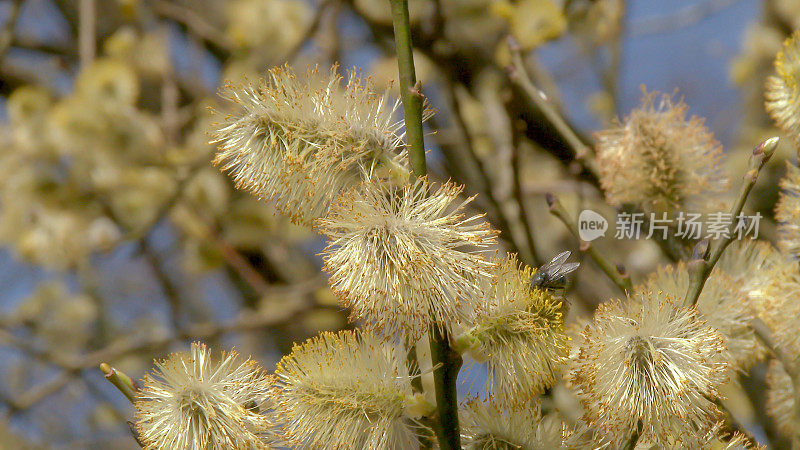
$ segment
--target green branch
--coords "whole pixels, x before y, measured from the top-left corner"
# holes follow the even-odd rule
[[[437,417],[435,429],[440,449],[453,450],[460,450],[460,428],[458,415],[457,378],[462,362],[462,356],[451,348],[448,332],[435,325],[430,334],[431,357],[435,368],[433,373],[437,407]]]
[[[390,0],[393,19],[395,41],[398,63],[401,98],[405,117],[406,136],[409,149],[409,158],[414,176],[422,177],[427,174],[422,126],[423,116],[423,99],[416,79],[411,38],[411,31],[407,0]]]
[[[132,403],[136,401],[138,390],[133,380],[125,374],[117,370],[106,363],[101,363],[99,367],[105,378],[111,383]]]
[[[395,40],[398,63],[401,98],[404,110],[406,134],[409,148],[409,157],[414,177],[424,177],[427,173],[422,125],[423,117],[423,98],[420,91],[420,86],[416,80],[407,0],[390,0],[392,12]],[[456,387],[457,376],[462,363],[461,356],[450,347],[449,335],[439,324],[433,323],[431,329],[430,338],[431,356],[434,369],[434,384],[436,393],[437,411],[435,419],[435,429],[440,448],[444,450],[461,450]]]

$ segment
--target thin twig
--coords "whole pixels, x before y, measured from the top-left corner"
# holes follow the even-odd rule
[[[125,240],[134,241],[139,241],[149,234],[152,228],[160,222],[172,209],[181,199],[186,188],[195,175],[199,173],[201,169],[208,167],[210,154],[201,158],[186,169],[186,174],[178,178],[177,183],[173,192],[159,207],[154,213],[149,220],[136,229],[126,229]],[[124,226],[124,223],[120,225]]]
[[[542,91],[533,84],[524,63],[520,47],[513,39],[509,37],[509,45],[512,57],[512,64],[509,75],[513,83],[519,87],[533,104],[562,136],[573,150],[574,156],[583,166],[595,176],[599,173],[592,159],[592,149],[586,145],[547,99]]]
[[[728,245],[733,241],[735,234],[733,228],[736,224],[737,218],[741,213],[749,193],[755,185],[760,171],[773,154],[778,144],[778,138],[774,137],[764,141],[755,147],[749,162],[749,169],[744,176],[744,180],[738,196],[730,212],[732,221],[727,234],[715,242],[713,249],[708,252],[708,257],[697,258],[689,263],[691,274],[691,283],[688,289],[684,303],[685,307],[695,305],[710,273]]]
[[[583,241],[579,235],[577,226],[566,211],[556,196],[551,193],[545,195],[551,214],[561,220],[568,230],[580,243],[580,250],[587,253],[616,286],[626,295],[632,292],[632,284],[630,278],[620,273],[616,266],[607,261],[597,249],[589,242]]]
[[[79,45],[80,67],[84,69],[89,66],[94,59],[96,54],[96,0],[80,0],[79,7],[79,27],[78,31]]]
[[[300,302],[283,302],[273,307],[256,311],[244,312],[237,318],[223,323],[209,322],[200,323],[167,335],[146,335],[139,339],[123,338],[102,349],[79,356],[67,357],[39,350],[24,340],[17,338],[7,331],[0,329],[0,340],[5,341],[44,362],[57,366],[63,370],[60,374],[51,380],[29,390],[16,399],[5,399],[10,409],[9,413],[14,414],[27,410],[64,388],[80,371],[96,367],[104,361],[114,361],[127,355],[146,351],[150,354],[161,351],[172,343],[193,339],[208,340],[227,333],[251,331],[278,325],[300,317],[312,308],[328,307],[304,300]],[[327,281],[321,276],[295,285],[270,288],[272,293],[288,297],[304,296],[325,285]]]
[[[509,222],[513,220],[517,227],[523,229],[522,237],[525,241],[519,245],[515,244],[520,254],[520,258],[525,264],[536,267],[542,264],[536,254],[531,227],[526,214],[527,209],[522,199],[519,175],[520,168],[519,157],[520,150],[514,134],[512,121],[498,95],[502,88],[496,81],[481,89],[477,97],[483,106],[483,110],[486,123],[487,133],[491,140],[493,149],[489,157],[497,163],[499,157],[504,161],[508,158],[511,174],[510,180],[504,180],[505,173],[499,173],[501,180],[491,180],[489,174],[483,164],[483,158],[473,155],[480,161],[481,172],[488,186],[508,183],[510,192],[519,205],[519,209],[515,215],[509,214]],[[515,240],[510,225],[506,224],[510,239]],[[508,199],[501,196],[497,209]],[[494,189],[489,189],[490,193],[494,198]],[[507,195],[506,189],[501,189],[502,193]]]
[[[176,329],[180,327],[180,312],[184,302],[177,284],[173,282],[167,271],[166,267],[162,260],[149,242],[146,236],[138,242],[139,250],[145,260],[151,268],[156,279],[161,287],[162,291],[166,298],[169,309],[169,315],[171,323]]]
[[[106,363],[101,363],[99,367],[105,378],[113,385],[132,403],[136,400],[138,390],[133,380],[125,374],[112,367]]]
[[[525,255],[520,251],[521,246],[515,241],[510,222],[491,188],[492,180],[484,160],[478,156],[475,150],[473,140],[461,111],[462,105],[451,79],[447,79],[446,84],[451,111],[456,126],[458,126],[464,138],[464,151],[453,155],[449,158],[455,163],[463,164],[468,161],[473,163],[477,177],[476,184],[481,184],[479,189],[483,194],[479,199],[485,199],[488,203],[489,217],[500,232],[500,238],[509,245],[510,249],[517,252],[522,259]],[[526,265],[536,265],[536,260],[522,260]],[[447,146],[440,142],[440,147],[447,151]],[[463,174],[465,168],[460,168]]]
[[[292,302],[288,301],[256,312],[252,311],[245,311],[237,318],[223,323],[207,322],[196,324],[184,329],[173,335],[146,336],[141,339],[123,339],[113,343],[103,349],[92,352],[81,357],[73,365],[80,367],[94,367],[104,361],[112,361],[128,354],[146,350],[151,352],[158,351],[171,343],[188,339],[196,339],[203,340],[212,339],[226,333],[249,331],[277,325],[289,321],[315,307],[322,307],[315,303],[304,300]],[[299,297],[315,291],[326,284],[326,280],[320,276],[295,285],[271,288],[270,293],[287,297]]]
[[[0,61],[3,60],[8,50],[9,50],[14,39],[14,33],[21,9],[23,0],[13,0],[11,4],[10,10],[5,24],[0,32]]]
[[[519,214],[521,223],[528,245],[528,250],[531,255],[532,261],[536,267],[541,266],[542,262],[537,252],[537,247],[535,243],[532,223],[530,222],[526,200],[522,193],[521,169],[520,156],[520,150],[519,145],[514,145],[512,149],[511,167],[513,175],[513,194],[519,207]]]
[[[609,48],[609,64],[603,72],[602,78],[605,90],[609,95],[612,105],[612,110],[615,114],[619,114],[618,107],[619,77],[623,52],[624,31],[626,12],[626,0],[615,0],[618,4],[618,10],[619,14],[614,25],[613,34]]]
[[[203,238],[208,240],[215,246],[222,256],[227,264],[242,278],[257,295],[262,296],[266,295],[270,288],[269,283],[237,249],[226,240],[215,230],[209,224],[211,221],[201,210],[193,205],[186,205],[186,209],[192,214],[196,216],[196,225],[203,235]]]

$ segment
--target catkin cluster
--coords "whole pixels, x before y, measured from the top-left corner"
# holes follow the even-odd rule
[[[370,83],[351,73],[344,84],[335,67],[327,75],[315,69],[298,76],[289,66],[270,70],[268,80],[255,85],[230,86],[223,92],[238,108],[215,129],[213,141],[219,148],[215,162],[239,187],[273,203],[298,224],[313,225],[329,241],[322,254],[331,289],[350,312],[356,330],[321,334],[293,347],[270,376],[249,360],[241,362],[234,351],[213,361],[204,345],[194,344],[189,355],[172,355],[145,379],[137,401],[139,437],[147,448],[265,448],[271,445],[304,448],[414,449],[434,442],[449,431],[437,426],[446,396],[421,382],[428,375],[420,348],[431,336],[444,336],[450,359],[428,361],[434,371],[460,367],[460,353],[489,369],[485,395],[458,402],[459,437],[468,449],[633,448],[637,445],[664,448],[714,449],[722,438],[725,448],[748,448],[755,444],[726,427],[719,393],[768,354],[753,325],[763,322],[783,353],[800,356],[800,341],[796,337],[800,275],[796,261],[798,244],[797,169],[791,166],[779,207],[781,250],[755,240],[736,241],[705,276],[696,303],[686,302],[703,259],[661,267],[619,299],[602,303],[573,340],[567,334],[565,293],[556,287],[568,271],[549,264],[536,269],[520,263],[515,255],[490,258],[484,254],[496,244],[494,232],[482,215],[467,213],[472,197],[464,197],[462,186],[409,177],[402,125],[394,116],[397,103],[373,92]],[[720,147],[698,118],[687,119],[685,103],[646,93],[641,108],[598,135],[597,160],[607,201],[645,211],[670,213],[715,211],[717,195],[725,190],[726,178],[720,167]],[[798,95],[789,75],[797,55],[791,39],[777,61],[768,108],[788,133],[794,130],[788,117],[798,115],[775,101]],[[788,372],[774,361],[770,366],[768,408],[783,429],[791,433],[794,396]],[[549,406],[556,389],[569,391],[581,403],[580,421],[568,420]]]

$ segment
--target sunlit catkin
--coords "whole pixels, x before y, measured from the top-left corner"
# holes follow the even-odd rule
[[[463,208],[472,199],[458,200],[462,187],[448,182],[432,191],[427,180],[419,179],[411,184],[399,186],[376,179],[372,179],[347,193],[332,207],[331,214],[319,222],[321,230],[330,241],[324,252],[324,268],[330,275],[330,285],[345,306],[352,308],[352,318],[363,320],[368,328],[386,335],[402,334],[413,339],[425,333],[433,322],[449,329],[454,324],[474,316],[474,300],[480,297],[484,280],[489,277],[492,264],[481,254],[486,246],[494,242],[495,234],[481,216],[464,217]]]
[[[719,387],[727,380],[723,338],[720,333],[701,320],[693,308],[676,308],[673,303],[645,293],[638,301],[624,304],[612,302],[598,306],[593,322],[583,331],[580,351],[570,375],[570,380],[583,404],[588,421],[610,442],[624,443],[641,420],[643,441],[668,444],[667,448],[674,448],[674,437],[703,435],[713,427],[719,413],[712,401]]]
[[[509,407],[491,400],[486,402],[473,398],[462,407],[460,414],[462,424],[464,448],[468,450],[505,450],[512,449],[531,450],[573,448],[567,445],[570,435],[565,425],[554,417],[543,417],[538,403],[531,403],[518,407]]]
[[[531,287],[530,282],[534,272],[529,266],[520,267],[515,255],[499,264],[494,275],[488,284],[483,301],[486,305],[479,312],[474,326],[460,340],[469,339],[472,353],[478,359],[487,361],[494,396],[510,404],[519,404],[530,400],[557,381],[560,368],[566,361],[569,349],[569,339],[565,333],[560,301],[546,290]]]
[[[238,111],[225,119],[213,135],[212,142],[220,146],[214,163],[231,175],[237,186],[265,199],[273,199],[278,209],[291,217],[294,222],[307,225],[325,215],[331,202],[346,188],[359,182],[369,172],[377,167],[401,169],[405,153],[401,125],[394,115],[397,104],[373,92],[370,82],[351,72],[345,84],[334,68],[328,73],[311,70],[299,77],[287,66],[269,70],[267,79],[256,85],[226,87],[221,94],[238,105]]]
[[[285,437],[300,448],[340,449],[383,449],[410,448],[416,442],[414,427],[406,417],[405,407],[413,395],[408,371],[405,364],[406,356],[400,348],[381,341],[372,334],[345,331],[337,334],[326,332],[294,347],[291,353],[280,361],[275,372],[278,382],[276,409],[284,424]]]
[[[269,448],[266,439],[272,423],[268,417],[259,413],[258,409],[266,404],[271,387],[271,378],[252,360],[241,361],[236,352],[222,353],[218,362],[212,361],[210,351],[202,343],[192,343],[190,354],[174,354],[165,360],[156,363],[156,372],[145,376],[139,396],[135,403],[137,411],[136,431],[148,450],[187,449],[195,450],[218,449],[239,449],[243,450]]]
[[[716,265],[712,273],[723,272],[733,280],[731,286],[747,295],[747,304],[749,308],[756,308],[757,304],[763,293],[764,287],[772,281],[772,271],[777,267],[784,264],[784,259],[776,248],[768,242],[751,239],[735,240],[729,245]]]
[[[769,274],[769,281],[759,291],[753,304],[759,318],[769,327],[774,342],[793,354],[800,354],[800,336],[797,331],[800,327],[800,304],[797,300],[800,296],[800,270],[796,260],[786,260],[781,264],[777,265]]]
[[[777,55],[774,62],[775,74],[767,78],[765,93],[766,100],[765,105],[768,112],[779,128],[794,139],[795,143],[800,143],[800,31],[796,31],[793,35],[785,40],[782,49]]]
[[[753,365],[763,353],[764,349],[756,340],[750,325],[756,311],[748,306],[748,298],[742,290],[736,289],[734,279],[723,271],[715,271],[708,278],[697,302],[697,309],[708,324],[717,329],[725,338],[726,354],[730,355],[730,363],[740,369],[746,369]],[[651,275],[646,284],[640,289],[644,295],[635,296],[634,299],[647,298],[647,292],[660,296],[666,301],[674,302],[675,306],[680,306],[691,282],[689,271],[683,262],[674,265],[664,266]]]
[[[644,93],[641,107],[632,111],[624,120],[597,134],[597,161],[601,174],[601,183],[611,204],[633,204],[649,212],[673,212],[679,210],[700,213],[715,209],[716,199],[727,188],[727,179],[720,164],[721,146],[705,126],[703,119],[695,117],[686,118],[688,107],[680,100],[676,102],[668,95],[658,97],[658,93]]]

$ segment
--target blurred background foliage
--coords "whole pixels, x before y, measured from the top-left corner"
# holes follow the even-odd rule
[[[105,360],[138,379],[156,358],[185,348],[192,338],[253,355],[268,368],[296,342],[318,332],[351,327],[320,272],[323,241],[311,230],[292,225],[269,205],[239,191],[209,163],[214,150],[207,142],[214,111],[227,110],[215,92],[223,83],[256,80],[270,67],[280,64],[360,67],[381,90],[397,78],[388,1],[371,0],[7,0],[0,3],[0,441],[0,448],[43,447],[80,448],[134,448],[125,422],[133,409],[101,376],[96,365]],[[590,145],[593,134],[640,103],[641,86],[682,96],[693,114],[703,116],[725,148],[734,191],[746,167],[748,152],[757,142],[776,133],[763,109],[763,85],[782,40],[800,25],[800,2],[787,0],[409,0],[419,78],[437,114],[428,124],[432,177],[464,183],[467,194],[480,194],[473,207],[486,212],[494,227],[502,231],[501,250],[518,253],[522,262],[537,266],[565,248],[580,254],[577,244],[548,212],[542,194],[554,191],[571,212],[589,207],[612,219],[617,212],[604,203],[595,174],[579,162],[567,141],[509,79],[508,34],[520,44],[533,80]],[[619,241],[612,231],[596,243],[611,260],[624,264],[636,282],[668,259],[653,240]],[[572,282],[570,320],[576,330],[597,304],[618,294],[588,258]],[[729,393],[734,410],[775,443],[782,439],[763,412],[764,368],[762,364]],[[771,219],[784,160],[797,158],[786,144],[758,185],[747,208]],[[759,233],[768,240],[774,239],[774,223],[764,220]]]

